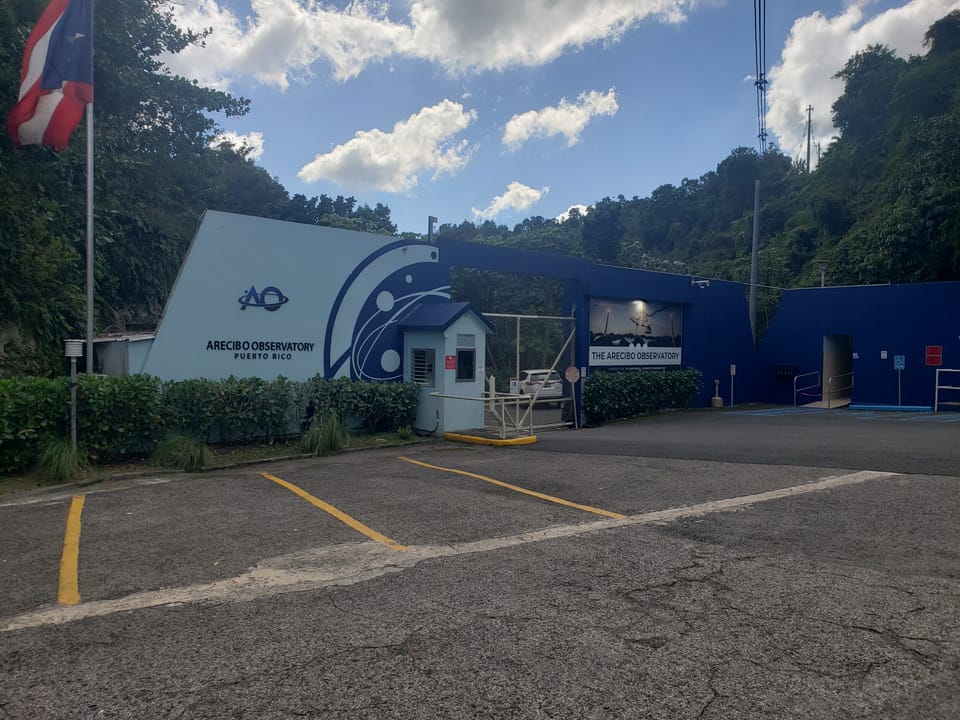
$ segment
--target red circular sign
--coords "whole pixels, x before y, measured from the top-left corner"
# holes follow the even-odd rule
[[[565,376],[566,380],[572,384],[577,382],[580,378],[580,373],[577,367],[573,366],[569,366],[565,371]]]

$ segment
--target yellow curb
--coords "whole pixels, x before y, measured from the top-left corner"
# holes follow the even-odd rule
[[[444,437],[449,440],[468,443],[497,446],[516,446],[532,444],[537,442],[537,436],[533,435],[524,437],[505,439],[498,439],[475,436],[451,432],[445,432]]]

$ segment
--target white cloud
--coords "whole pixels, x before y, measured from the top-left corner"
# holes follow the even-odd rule
[[[550,190],[546,186],[538,190],[513,180],[508,186],[507,190],[501,195],[494,197],[486,209],[480,210],[475,208],[471,209],[475,217],[482,219],[491,219],[496,217],[505,210],[525,210],[540,200]]]
[[[377,129],[358,131],[353,138],[325,154],[317,155],[315,159],[301,168],[297,176],[304,181],[328,180],[350,189],[360,191],[373,189],[397,193],[410,191],[417,185],[420,174],[431,171],[434,177],[442,173],[454,173],[465,165],[469,158],[466,140],[454,140],[455,136],[469,126],[476,118],[476,111],[467,111],[458,103],[446,99],[434,106],[425,107],[405,120],[396,123],[390,133]]]
[[[837,16],[829,18],[818,12],[796,19],[783,50],[780,64],[772,68],[767,76],[769,80],[767,126],[776,136],[782,150],[789,155],[797,155],[806,146],[806,106],[813,105],[812,135],[825,146],[837,133],[832,123],[831,107],[843,90],[843,81],[832,77],[844,67],[849,57],[873,44],[884,44],[902,56],[921,53],[923,36],[930,25],[945,14],[960,7],[959,0],[914,0],[870,18],[865,17],[870,5],[866,0],[856,0]]]
[[[253,131],[244,135],[239,134],[231,131],[216,136],[210,143],[210,147],[216,147],[224,143],[227,143],[235,148],[240,152],[247,150],[246,157],[250,160],[257,160],[262,157],[264,150],[264,142],[263,133],[258,131]]]
[[[559,223],[563,223],[569,220],[572,211],[576,209],[581,217],[585,216],[589,211],[589,207],[583,204],[573,204],[563,212],[556,216],[555,220]]]
[[[391,18],[388,3],[378,0],[350,0],[342,11],[319,0],[251,0],[251,15],[242,21],[217,0],[183,0],[174,6],[174,16],[179,27],[196,29],[213,28],[204,48],[193,47],[166,60],[174,71],[213,86],[226,87],[234,76],[250,76],[262,82],[287,87],[292,77],[309,76],[317,62],[327,62],[336,78],[344,81],[360,73],[366,65],[394,57],[418,58],[434,62],[452,73],[474,70],[499,70],[513,66],[541,66],[568,52],[596,42],[615,42],[638,23],[652,17],[668,23],[683,22],[688,8],[697,4],[697,0],[525,0],[519,3],[505,0],[413,0],[406,18]]]
[[[511,117],[506,124],[502,140],[510,149],[515,150],[532,137],[562,135],[566,137],[568,146],[576,145],[580,138],[580,134],[593,117],[601,115],[614,115],[619,109],[615,89],[612,88],[605,93],[595,91],[579,94],[576,103],[570,103],[563,97],[557,106],[550,106],[537,110],[533,110]]]

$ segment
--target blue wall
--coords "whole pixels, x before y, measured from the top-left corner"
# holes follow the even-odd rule
[[[894,356],[903,354],[906,368],[901,373],[903,405],[933,405],[935,368],[925,366],[925,350],[927,345],[942,345],[944,368],[960,368],[960,282],[943,283],[817,288],[786,291],[758,352],[758,399],[780,403],[792,403],[792,380],[776,378],[776,364],[794,365],[802,372],[821,369],[824,335],[850,335],[853,343],[855,383],[851,400],[856,403],[898,404],[897,372],[894,368]]]
[[[737,403],[754,401],[793,403],[791,371],[778,378],[777,366],[802,372],[822,369],[824,335],[846,335],[852,338],[855,402],[897,404],[896,356],[903,355],[902,402],[906,405],[932,405],[935,369],[925,365],[925,346],[943,346],[943,368],[960,368],[960,282],[787,290],[758,351],[753,347],[744,285],[714,279],[699,287],[689,276],[597,265],[584,259],[455,241],[440,241],[437,246],[376,235],[208,211],[204,217],[172,291],[142,371],[167,379],[238,376],[307,378],[317,374],[379,380],[401,378],[399,318],[419,301],[444,302],[449,298],[450,270],[456,266],[551,277],[562,281],[565,297],[563,313],[577,315],[576,365],[590,368],[590,313],[592,300],[642,301],[682,306],[682,366],[703,372],[704,389],[693,404],[707,407],[717,379],[725,404],[730,400],[730,364],[737,365],[734,399]],[[615,340],[636,348],[660,333],[647,331],[646,339],[618,330]],[[130,372],[139,371],[142,351],[130,356]],[[288,351],[274,351],[281,345],[296,346]],[[251,304],[254,289],[263,295]]]
[[[582,259],[454,241],[440,240],[439,244],[441,263],[450,266],[474,267],[492,271],[529,274],[563,279],[565,289],[564,315],[572,310],[578,317],[576,355],[579,367],[588,366],[590,300],[594,298],[652,301],[683,304],[683,368],[697,368],[703,373],[704,387],[694,405],[707,406],[714,393],[714,380],[720,379],[720,394],[729,402],[730,392],[730,364],[736,364],[735,402],[745,402],[757,398],[753,381],[757,359],[752,343],[746,296],[742,285],[713,279],[707,287],[693,286],[690,275],[679,275],[599,265]]]

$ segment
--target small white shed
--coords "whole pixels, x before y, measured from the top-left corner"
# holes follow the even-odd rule
[[[486,334],[495,332],[493,326],[466,302],[443,303],[422,301],[398,322],[403,335],[404,359],[404,381],[416,383],[422,387],[415,428],[437,434],[482,428],[484,424],[484,406],[485,376],[484,369]]]

